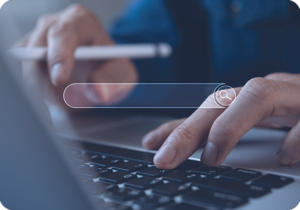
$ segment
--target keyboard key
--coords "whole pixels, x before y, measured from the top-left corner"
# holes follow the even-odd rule
[[[82,179],[81,182],[83,185],[83,186],[88,193],[93,194],[95,194],[100,190],[96,189],[95,184],[95,182],[91,179]]]
[[[104,145],[96,144],[85,142],[80,142],[81,147],[86,149],[88,151],[94,153],[96,153],[109,156],[110,157],[114,157],[114,158],[130,160],[143,163],[149,164],[153,164],[153,159],[155,154],[151,153],[138,151],[121,148]],[[69,146],[73,142],[68,141]],[[76,147],[77,142],[74,146],[76,149]]]
[[[177,172],[172,173],[165,176],[162,178],[165,180],[181,183],[185,183],[190,182],[196,179],[201,178],[200,175],[195,174],[193,173],[189,173],[181,171],[177,171]]]
[[[96,210],[131,210],[133,209],[129,206],[125,206],[125,205],[118,204],[111,202],[106,202],[100,199],[97,199],[96,204],[95,202],[96,206]]]
[[[199,167],[203,166],[203,164],[199,161],[189,160],[187,160],[185,161],[177,167],[176,166],[175,170],[186,171]]]
[[[205,167],[207,166],[203,167],[197,168],[192,171],[192,173],[196,173],[208,176],[217,176],[221,174],[223,174],[232,170],[232,169],[233,168],[224,166],[214,167]]]
[[[102,170],[102,168],[97,169],[99,168],[90,167],[89,165],[83,164],[79,164],[81,165],[77,165],[75,169],[77,173],[79,173],[81,175],[91,178],[98,178],[100,175],[100,170]]]
[[[101,169],[103,170],[99,170],[100,175],[98,176],[100,177],[104,176],[108,174],[112,173],[114,172],[110,169]]]
[[[107,175],[100,177],[100,180],[108,182],[117,183],[115,184],[126,182],[130,180],[138,178],[137,177],[137,176],[133,174],[130,174],[122,172],[113,172],[115,173],[111,173]]]
[[[81,182],[84,186],[96,183],[92,180],[94,179],[86,178],[84,178],[80,180]]]
[[[120,188],[120,189],[113,191],[108,195],[109,197],[115,200],[124,201],[130,200],[136,198],[140,196],[144,196],[145,195],[144,192],[137,190],[133,190],[125,188]]]
[[[125,182],[125,186],[134,188],[138,189],[143,190],[155,187],[156,186],[163,184],[163,181],[161,180],[148,178],[146,177],[140,177],[142,178],[135,179],[130,181],[126,183]]]
[[[96,210],[104,210],[102,209],[109,210],[116,210],[116,204],[115,204],[111,202],[105,202],[104,200],[100,199],[96,198],[98,199],[95,199],[95,204]]]
[[[86,176],[90,178],[97,178],[101,176],[103,176],[107,174],[112,173],[112,170],[108,169],[104,169],[100,167],[95,166],[93,167],[88,166],[90,165],[83,164],[79,164],[81,165],[77,165],[77,172],[81,174],[82,175]]]
[[[160,177],[173,172],[173,170],[167,170],[159,169],[155,167],[148,167],[150,168],[145,168],[137,171],[137,174],[146,176],[154,178]]]
[[[184,193],[192,189],[188,186],[184,185],[182,185],[178,183],[169,182],[169,183],[161,185],[158,186],[152,189],[153,192],[159,194],[169,196],[173,196]]]
[[[165,196],[149,195],[150,196],[146,196],[140,197],[134,200],[135,203],[139,204],[142,208],[142,209],[146,208],[147,209],[151,209],[163,206],[164,205],[166,205],[172,202],[173,200],[169,197]]]
[[[88,156],[83,152],[78,150],[70,150],[69,153],[69,158],[72,160],[83,163],[87,160]]]
[[[81,164],[84,164],[84,162],[77,161],[72,159],[70,159],[69,158],[68,163],[71,167],[76,167]]]
[[[129,206],[121,205],[119,204],[115,204],[115,208],[112,209],[117,210],[131,210],[133,209]],[[102,208],[101,210],[105,209],[106,208]]]
[[[91,155],[90,158],[90,164],[91,164],[103,167],[110,167],[118,164],[123,163],[123,160],[109,157],[102,155]]]
[[[293,180],[295,179],[282,176],[279,176],[271,174],[268,174],[252,182],[252,184],[262,186],[273,188],[280,188],[293,182],[295,181]]]
[[[270,188],[260,186],[250,185],[246,185],[240,182],[232,181],[234,180],[222,179],[218,179],[207,177],[192,182],[192,185],[197,186],[201,188],[209,190],[216,191],[238,195],[246,197],[253,197],[255,198],[260,197],[270,192]]]
[[[109,191],[113,191],[117,189],[119,189],[117,185],[116,185],[105,183],[99,182],[99,185],[101,183],[101,187],[103,187],[106,192]]]
[[[127,162],[116,165],[118,166],[114,166],[111,168],[118,170],[120,170],[128,172],[132,172],[136,171],[140,169],[147,168],[147,165],[145,164],[134,162],[130,161],[132,162]]]
[[[118,186],[116,185],[106,183],[102,182],[95,182],[91,179],[82,179],[81,181],[85,190],[92,194],[100,194],[104,192],[113,190],[118,189]]]
[[[111,191],[119,189],[117,185],[110,184],[101,182],[92,182],[94,183],[90,183],[84,186],[85,188],[88,192],[89,193],[93,195],[100,195],[109,191]]]
[[[240,206],[243,205],[248,202],[248,199],[244,197],[237,195],[230,194],[226,193],[210,191],[202,190],[198,190],[188,194],[183,197],[185,201],[190,202],[196,203],[199,202],[209,203],[210,204],[215,205],[226,208],[235,208]]]
[[[234,170],[227,173],[223,175],[221,175],[221,178],[224,178],[233,180],[241,182],[246,182],[256,178],[262,176],[262,173],[257,171],[248,170],[246,169],[238,168]]]
[[[180,203],[180,204],[174,206],[168,209],[169,210],[207,210],[204,208],[200,207],[184,203]]]

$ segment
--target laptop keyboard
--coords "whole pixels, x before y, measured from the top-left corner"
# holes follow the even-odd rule
[[[293,178],[286,177],[273,174],[263,174],[257,171],[240,168],[234,169],[228,166],[221,166],[214,168],[203,166],[200,161],[187,160],[173,170],[165,170],[156,168],[153,164],[153,160],[154,154],[145,152],[88,143],[82,143],[81,145],[85,150],[74,148],[69,148],[70,156],[70,162],[81,176],[85,187],[88,193],[96,199],[99,209],[103,209],[108,204],[115,203],[120,210],[143,209],[160,209],[177,210],[185,209],[194,210],[217,209],[234,209],[250,202],[255,199],[271,193],[273,188],[281,188],[293,182]]]

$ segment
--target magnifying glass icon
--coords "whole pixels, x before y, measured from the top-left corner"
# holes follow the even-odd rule
[[[226,90],[222,90],[219,95],[221,95],[219,96],[223,99],[227,98],[232,101],[232,99],[228,96],[228,92]]]

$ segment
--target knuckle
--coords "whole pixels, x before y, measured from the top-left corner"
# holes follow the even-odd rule
[[[271,97],[275,94],[276,90],[276,86],[274,83],[274,81],[263,78],[258,78],[260,77],[252,79],[245,85],[241,94],[243,95],[245,92],[253,98],[260,100],[263,100],[267,98]]]
[[[235,136],[237,132],[236,131],[236,127],[231,125],[220,122],[220,121],[218,118],[214,123],[212,130],[213,130],[217,131],[218,135],[220,135],[224,137],[225,138],[229,139]]]
[[[263,85],[261,84],[264,83],[266,79],[261,77],[258,77],[254,78],[248,81],[246,85],[246,86],[255,87]]]
[[[71,50],[65,50],[67,49],[61,50],[58,49],[56,50],[53,49],[52,51],[48,53],[47,57],[49,65],[51,66],[57,63],[66,63],[70,64],[70,63],[74,62]]]
[[[299,75],[295,74],[280,72],[276,72],[278,73],[273,73],[269,74],[266,76],[264,77],[267,79],[279,81],[287,81],[292,80],[296,78],[297,78],[297,76]]]
[[[49,29],[49,34],[54,35],[64,34],[66,31],[70,31],[74,30],[74,26],[71,23],[67,22],[63,22],[55,24]]]
[[[282,73],[273,73],[269,74],[266,76],[264,77],[267,79],[279,80],[281,77]]]
[[[55,65],[53,64],[69,61],[71,59],[70,56],[69,57],[66,53],[62,53],[58,52],[60,53],[52,53],[48,55],[48,61],[50,66]]]
[[[174,143],[178,145],[188,145],[192,142],[193,142],[198,139],[198,135],[197,128],[195,124],[191,122],[190,122],[185,125],[182,125],[175,129],[174,133],[175,138],[173,138]]]
[[[288,105],[290,104],[284,103],[282,105],[281,103],[278,107],[277,105],[276,108],[274,112],[275,115],[280,116],[292,115],[296,114],[296,111],[297,113],[299,109],[295,109],[295,107],[293,106]]]
[[[79,4],[74,4],[69,7],[69,11],[73,14],[80,15],[84,15],[89,13],[89,10],[85,7]]]
[[[66,60],[65,56],[62,54],[57,54],[57,53],[55,54],[51,53],[53,54],[49,54],[48,57],[48,61],[50,66],[63,61]]]
[[[41,27],[45,27],[49,25],[51,21],[52,17],[51,19],[52,16],[48,14],[45,14],[38,18],[37,23],[38,26]]]

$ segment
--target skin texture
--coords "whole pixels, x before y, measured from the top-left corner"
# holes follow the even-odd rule
[[[62,94],[66,86],[72,83],[103,83],[98,85],[89,86],[89,97],[85,95],[88,88],[76,89],[75,92],[69,92],[68,98],[70,101],[75,100],[79,106],[92,106],[96,104],[107,104],[119,101],[128,95],[135,85],[127,85],[125,89],[123,85],[107,85],[104,83],[136,83],[138,80],[137,72],[131,61],[124,59],[115,59],[103,61],[96,61],[74,62],[74,51],[79,46],[114,45],[113,40],[107,35],[97,17],[84,7],[79,5],[73,5],[66,9],[56,14],[45,15],[39,19],[34,30],[17,43],[14,47],[31,47],[48,46],[47,62],[42,63],[26,62],[22,62],[22,68],[25,81],[29,86],[33,85],[31,89],[39,88],[44,91],[42,94],[47,101],[66,107],[62,98]]]
[[[248,132],[253,126],[259,126],[273,128],[279,128],[288,127],[292,128],[276,154],[274,154],[279,164],[286,165],[292,165],[300,160],[300,99],[299,95],[300,89],[300,74],[277,73],[269,75],[264,78],[256,78],[252,79],[243,87],[235,88],[237,95],[236,101],[230,107],[223,109],[207,109],[201,108],[196,111],[188,118],[169,122],[159,127],[145,136],[142,141],[144,146],[149,149],[156,149],[160,148],[154,159],[154,163],[158,168],[169,169],[174,168],[193,154],[202,144],[207,143],[202,155],[201,160],[205,165],[214,167],[220,165],[226,158],[242,136]],[[201,105],[205,107],[214,102],[212,95]]]

